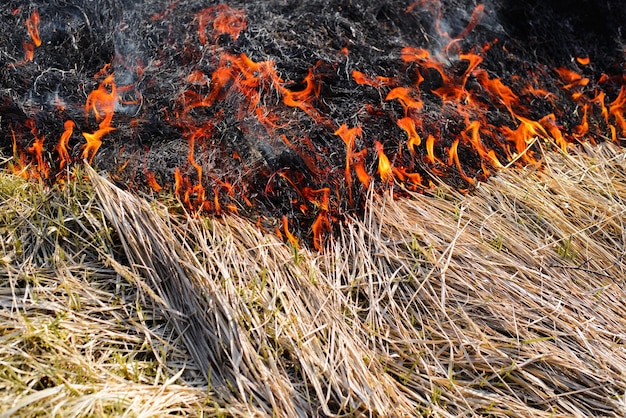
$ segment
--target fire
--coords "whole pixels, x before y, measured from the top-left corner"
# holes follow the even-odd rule
[[[466,129],[461,134],[464,142],[468,143],[477,151],[481,158],[481,161],[485,162],[489,165],[496,168],[502,168],[503,166],[497,157],[494,150],[488,149],[480,138],[480,123],[477,121],[468,122]],[[489,170],[483,163],[482,168],[484,173],[489,174]]]
[[[207,27],[210,22],[212,25],[212,33],[214,38],[224,35],[229,35],[233,40],[237,40],[240,35],[247,27],[245,11],[240,9],[234,9],[225,4],[219,4],[219,5],[207,8],[197,13],[196,16],[199,28],[199,39],[202,44],[207,44],[209,40],[206,35]]]
[[[74,122],[71,120],[67,120],[64,124],[64,131],[62,134],[56,147],[59,157],[59,171],[62,171],[71,161],[71,157],[68,151],[68,146],[69,140],[73,133],[75,126]]]
[[[28,148],[28,152],[35,157],[36,166],[35,171],[31,171],[31,176],[38,179],[44,179],[48,178],[49,170],[49,166],[48,162],[44,161],[43,155],[44,149],[44,136],[40,133],[38,131],[31,120],[31,133],[34,135],[35,139],[32,145]]]
[[[118,95],[113,73],[104,79],[97,88],[88,95],[85,106],[85,118],[88,119],[90,112],[93,111],[96,121],[99,122],[99,129],[92,133],[82,132],[86,142],[81,157],[91,163],[102,143],[102,138],[107,134],[115,130],[115,127],[110,126],[115,112],[115,107],[118,102]]]
[[[377,151],[378,155],[378,167],[377,174],[379,174],[381,179],[383,183],[390,183],[393,179],[392,167],[388,158],[385,154],[383,149],[383,145],[379,142],[375,140],[375,147]]]
[[[609,114],[614,117],[615,121],[617,125],[621,130],[621,135],[626,137],[626,121],[625,117],[626,107],[626,86],[622,85],[618,97],[614,101],[609,104]]]
[[[288,221],[287,217],[283,214],[282,220],[283,226],[283,230],[289,242],[292,246],[297,248],[299,246],[298,244],[298,240],[289,230]]]
[[[386,87],[392,85],[398,81],[392,77],[387,77],[379,76],[371,77],[357,70],[353,70],[351,74],[356,83],[360,85],[368,85],[377,88],[381,88]]]
[[[327,236],[346,214],[363,209],[363,190],[429,191],[434,176],[448,177],[462,189],[469,188],[506,166],[539,163],[538,144],[550,144],[564,151],[577,142],[603,136],[603,130],[617,143],[626,135],[626,78],[609,74],[595,79],[589,56],[573,57],[567,68],[532,67],[515,75],[494,73],[499,68],[491,53],[509,54],[504,42],[494,40],[477,46],[464,41],[478,26],[487,9],[479,3],[458,34],[447,34],[439,0],[419,0],[407,6],[405,13],[431,12],[438,38],[427,47],[404,45],[388,52],[384,60],[395,59],[380,75],[374,74],[377,63],[361,69],[349,42],[335,45],[333,59],[313,63],[294,74],[259,56],[268,52],[248,48],[246,11],[221,4],[202,9],[190,16],[197,28],[185,36],[174,107],[159,109],[187,146],[182,165],[173,169],[173,179],[148,170],[146,160],[143,166],[145,185],[156,192],[170,187],[186,208],[196,213],[255,212],[259,200],[291,212],[273,227],[295,247],[303,237],[297,229],[308,223],[314,248],[323,249]],[[94,76],[100,82],[84,102],[85,124],[67,116],[76,107],[65,97],[55,97],[55,111],[65,122],[57,144],[47,143],[33,121],[11,125],[14,147],[14,170],[30,178],[59,178],[58,174],[79,160],[68,144],[77,129],[86,140],[79,157],[91,164],[109,133],[126,123],[133,128],[153,116],[149,113],[133,116],[114,114],[141,96],[127,97],[135,85],[116,85],[115,68],[119,84],[132,65],[117,57]],[[35,11],[25,21],[30,39],[23,41],[25,57],[17,66],[35,60],[35,48],[43,44],[39,35],[39,14]],[[164,13],[152,15],[152,22],[167,18],[177,8],[174,1]],[[130,69],[150,88],[149,71]],[[222,127],[233,123],[238,127],[233,139]],[[58,164],[49,164],[47,156],[58,155]],[[340,114],[342,104],[353,113]],[[559,100],[565,100],[571,107],[559,107]],[[356,94],[346,93],[347,85]]]
[[[408,117],[405,117],[398,120],[397,121],[398,126],[405,130],[408,136],[407,146],[411,153],[416,153],[416,149],[421,143],[421,139],[419,135],[416,130],[415,124],[412,118]]]
[[[353,160],[355,144],[357,137],[362,137],[362,127],[357,127],[349,128],[344,124],[337,129],[334,134],[340,137],[344,142],[346,146],[346,153],[345,176],[349,191],[349,198],[352,203],[352,192],[351,187],[352,181],[351,168],[351,161]],[[365,182],[369,185],[369,179]]]
[[[579,64],[584,65],[589,65],[590,61],[590,58],[588,57],[576,57],[576,60]]]
[[[476,180],[468,176],[465,172],[459,159],[458,152],[459,139],[456,139],[453,143],[449,150],[449,156],[448,165],[452,165],[454,163],[463,179],[471,185],[475,184]]]
[[[38,11],[34,10],[31,15],[26,21],[26,26],[30,36],[35,46],[38,47],[40,46],[42,42],[39,35],[39,30],[38,28],[40,20],[40,16]]]
[[[413,109],[415,110],[419,110],[423,107],[423,103],[420,99],[415,97],[418,95],[418,91],[416,89],[409,87],[396,87],[391,90],[387,95],[385,99],[387,101],[393,100],[397,99],[405,110],[405,114],[409,114],[409,111]]]
[[[34,59],[34,52],[35,46],[33,43],[26,41],[23,42],[24,56],[24,60],[20,63],[17,64],[21,64],[35,60]]]

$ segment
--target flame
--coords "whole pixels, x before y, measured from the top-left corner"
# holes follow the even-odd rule
[[[587,86],[590,80],[586,78],[572,70],[562,67],[555,70],[559,75],[565,84],[564,87],[566,89],[571,89],[575,87],[582,87]]]
[[[431,61],[431,55],[429,51],[423,48],[414,47],[406,46],[401,51],[401,59],[405,62],[422,62],[422,63]],[[441,72],[443,72],[443,67],[441,66]]]
[[[556,122],[556,118],[554,114],[549,114],[540,120],[540,124],[546,127],[550,135],[555,141],[556,144],[562,151],[567,152],[568,143],[564,137],[562,133],[561,129]]]
[[[283,228],[284,232],[289,242],[293,247],[298,248],[299,246],[298,240],[289,230],[287,217],[284,214],[282,218]]]
[[[465,181],[471,185],[475,184],[476,181],[465,173],[459,159],[458,152],[459,139],[456,139],[453,143],[449,150],[449,154],[448,165],[455,164],[459,173]]]
[[[235,53],[246,45],[237,41],[247,28],[245,12],[222,3],[194,13],[197,26],[196,42],[185,43],[186,60],[201,56],[203,60],[180,78],[183,85],[174,110],[166,118],[180,131],[189,146],[184,167],[175,168],[173,185],[161,185],[144,162],[145,184],[157,192],[169,186],[188,210],[237,213],[233,198],[240,207],[255,208],[253,184],[268,178],[265,194],[274,193],[274,179],[295,189],[289,196],[293,211],[315,220],[311,228],[313,244],[319,250],[344,210],[352,210],[361,200],[354,197],[367,188],[379,190],[398,187],[416,191],[432,187],[432,176],[453,176],[455,182],[462,178],[468,186],[513,163],[538,163],[533,144],[542,139],[566,151],[571,142],[595,137],[599,129],[608,129],[613,140],[626,135],[626,88],[623,76],[603,76],[598,80],[583,76],[592,70],[578,71],[590,62],[588,57],[576,57],[571,64],[576,70],[562,68],[546,71],[542,68],[500,78],[481,66],[486,52],[498,45],[498,40],[463,51],[461,40],[477,28],[486,9],[481,3],[475,7],[465,28],[454,37],[442,31],[440,0],[419,0],[406,7],[406,14],[421,6],[432,14],[441,40],[439,51],[406,45],[399,54],[400,71],[390,77],[353,70],[347,45],[337,51],[335,63],[317,62],[302,79],[283,81],[272,60],[256,61],[244,53]],[[94,77],[102,82],[88,95],[85,105],[86,125],[98,124],[92,132],[82,132],[86,141],[81,157],[91,164],[106,135],[116,129],[112,124],[117,103],[125,104],[130,86],[117,86],[109,64]],[[213,133],[220,122],[239,120],[241,132],[296,155],[303,172],[293,168],[279,168],[247,162],[238,152],[224,147]],[[19,125],[12,131],[15,157],[13,168],[26,177],[41,178],[49,176],[43,137],[30,121],[29,147]],[[371,102],[355,103],[360,111],[347,120],[336,116],[336,101],[326,100],[324,82],[341,75],[347,66],[353,88],[364,89]],[[68,119],[55,149],[60,171],[73,162],[68,147],[76,125]],[[38,31],[39,15],[35,12],[25,21],[31,39],[24,42],[25,63],[34,59],[35,48],[41,44]],[[230,158],[239,177],[233,183],[210,170],[209,150],[214,159]],[[332,132],[345,143],[345,163],[337,164],[325,141]],[[284,216],[278,233],[296,247],[299,241],[290,229],[302,225]],[[557,101],[564,96],[575,100],[577,124],[557,108]],[[292,134],[301,126],[291,123],[295,119],[317,124],[313,132],[321,131],[324,138]],[[395,133],[399,137],[376,140],[368,135],[372,123],[377,123],[384,134]],[[543,76],[559,79],[559,96],[541,83]],[[152,16],[155,21],[173,12],[175,2],[161,15]],[[607,94],[613,96],[617,83],[623,83],[618,95],[610,103]],[[606,83],[612,89],[606,93],[598,88]],[[530,110],[531,103],[539,101],[541,106]],[[381,183],[371,181],[377,175]]]
[[[357,177],[366,189],[370,187],[371,177],[368,173],[365,167],[365,160],[367,153],[367,149],[365,148],[360,151],[352,153],[351,165],[357,175]]]
[[[360,85],[368,85],[376,88],[380,88],[390,86],[397,82],[396,78],[379,76],[371,77],[357,70],[353,70],[351,74],[356,83]]]
[[[621,130],[621,135],[626,137],[626,120],[624,114],[626,110],[626,86],[622,85],[619,93],[617,98],[609,104],[609,114],[614,117],[615,121],[617,125]],[[612,136],[615,138],[615,135]]]
[[[40,16],[37,10],[32,12],[31,16],[27,19],[25,23],[30,36],[33,41],[34,45],[38,47],[40,46],[42,42],[39,35],[39,31],[38,27],[40,20]]]
[[[388,158],[384,153],[383,146],[379,141],[375,141],[375,147],[377,151],[378,155],[378,167],[377,174],[379,174],[381,179],[383,183],[389,183],[393,180],[393,176],[392,167],[390,162]]]
[[[187,135],[188,145],[188,153],[187,157],[188,161],[196,170],[197,183],[195,185],[186,187],[184,195],[184,203],[195,210],[199,209],[205,202],[206,192],[202,184],[203,176],[203,169],[201,165],[196,162],[195,155],[195,144],[198,137],[205,135],[205,130],[200,129]]]
[[[92,110],[96,120],[99,123],[99,129],[92,133],[83,132],[83,135],[86,140],[82,155],[83,159],[91,163],[102,143],[102,138],[107,134],[115,130],[115,127],[110,127],[118,99],[118,95],[116,85],[114,81],[114,75],[110,73],[100,84],[97,89],[93,91],[88,95],[85,106],[85,116],[86,120]]]
[[[19,150],[17,138],[16,134],[13,128],[11,126],[12,143],[13,161],[9,163],[9,168],[13,174],[20,176],[20,177],[28,179],[29,177],[26,167],[25,156]]]
[[[82,134],[86,141],[86,143],[83,150],[82,157],[85,160],[90,164],[92,163],[95,156],[97,152],[102,144],[102,138],[107,134],[115,130],[115,128],[111,127],[106,127],[104,128],[99,128],[96,132],[92,133],[83,132]]]
[[[358,127],[348,128],[347,125],[343,124],[333,133],[340,137],[344,142],[346,146],[346,154],[345,177],[346,182],[348,186],[349,192],[349,199],[352,204],[352,192],[351,188],[352,182],[352,177],[351,173],[350,164],[353,158],[354,149],[356,138],[362,136],[362,128]],[[366,182],[369,184],[369,181]]]
[[[158,192],[162,191],[163,188],[157,181],[154,173],[150,171],[146,170],[145,173],[147,185],[154,191],[158,193]]]
[[[405,110],[405,114],[409,114],[409,110],[414,109],[418,110],[423,107],[423,103],[420,99],[412,97],[418,94],[418,91],[416,89],[409,87],[396,87],[390,91],[387,95],[385,99],[387,101],[397,99]]]
[[[503,166],[496,156],[495,151],[487,148],[482,141],[480,137],[480,122],[476,121],[472,121],[467,126],[465,130],[461,134],[464,141],[469,143],[472,145],[473,149],[477,151],[482,161],[486,161],[493,167],[502,168]],[[488,175],[489,171],[483,164],[482,167],[484,173]]]
[[[319,97],[319,85],[315,82],[314,68],[310,68],[307,75],[304,80],[305,86],[303,90],[297,91],[292,91],[282,86],[281,91],[283,95],[283,101],[287,106],[299,108],[311,117],[315,122],[329,126],[331,124],[315,109],[311,103],[311,101]]]
[[[579,64],[584,65],[588,65],[590,62],[590,58],[588,57],[576,57],[576,60]]]
[[[407,145],[411,153],[416,154],[415,147],[419,146],[421,142],[421,139],[417,132],[413,119],[409,117],[405,117],[397,120],[397,125],[401,127],[401,128],[405,130],[408,136]]]
[[[198,22],[199,30],[199,39],[201,44],[207,44],[208,40],[206,33],[206,28],[212,21],[212,33],[214,38],[224,35],[229,35],[233,40],[237,40],[242,31],[246,30],[247,26],[245,11],[241,9],[235,9],[225,4],[219,4],[219,5],[207,8],[200,11],[195,15]]]
[[[34,135],[35,139],[32,145],[27,150],[30,154],[34,156],[36,163],[36,168],[34,172],[31,169],[31,177],[39,179],[44,179],[48,178],[49,172],[49,164],[45,161],[43,157],[44,145],[44,136],[37,130],[33,121],[29,120],[31,127],[31,133]]]
[[[73,132],[75,125],[72,120],[67,120],[64,124],[64,130],[55,149],[56,149],[59,155],[59,170],[61,171],[71,162],[71,158],[69,154],[68,149],[69,140]]]
[[[23,45],[24,53],[24,60],[17,65],[20,65],[34,60],[34,52],[35,46],[32,42],[25,41],[21,44]]]
[[[504,84],[501,79],[497,78],[491,79],[485,70],[480,69],[473,72],[479,83],[483,86],[490,96],[493,99],[503,104],[514,117],[513,105],[519,105],[519,98],[512,90],[512,89]]]
[[[429,134],[426,140],[427,160],[430,164],[434,164],[437,160],[435,156],[434,155],[434,145],[435,139],[433,135]]]

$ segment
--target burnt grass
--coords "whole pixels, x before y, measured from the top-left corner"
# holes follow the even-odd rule
[[[362,163],[380,191],[392,186],[379,180],[376,142],[380,143],[393,166],[421,175],[421,184],[395,182],[397,195],[408,189],[427,192],[431,183],[440,181],[471,192],[472,180],[483,181],[494,171],[486,168],[476,150],[461,140],[458,150],[462,174],[455,164],[445,164],[449,150],[467,127],[462,104],[445,102],[435,91],[443,86],[440,72],[421,68],[420,98],[424,106],[413,115],[422,123],[417,127],[423,142],[430,133],[437,138],[433,153],[445,163],[428,164],[423,143],[412,154],[406,145],[406,134],[395,122],[406,114],[398,100],[384,100],[392,87],[356,84],[351,72],[396,79],[393,86],[413,86],[417,81],[417,63],[401,60],[402,47],[427,49],[452,79],[462,77],[469,64],[458,53],[475,53],[483,58],[478,67],[511,88],[520,97],[515,112],[533,121],[554,113],[556,124],[569,142],[600,141],[608,135],[608,126],[597,107],[589,108],[589,133],[582,138],[575,135],[575,127],[582,121],[580,108],[554,69],[564,67],[590,80],[581,92],[590,99],[600,90],[606,93],[605,105],[616,99],[623,83],[626,59],[621,25],[626,21],[626,11],[618,1],[507,1],[480,4],[475,1],[288,1],[228,2],[226,10],[209,1],[107,0],[69,1],[4,1],[0,7],[0,144],[3,154],[35,163],[31,148],[36,135],[44,135],[44,157],[52,172],[46,181],[53,183],[63,176],[56,147],[67,119],[77,124],[69,143],[69,152],[75,163],[80,163],[84,139],[81,133],[97,130],[98,122],[84,108],[88,93],[98,88],[105,65],[114,76],[119,96],[112,124],[116,130],[107,135],[92,164],[122,187],[142,193],[152,193],[145,179],[150,173],[166,191],[174,192],[174,172],[178,168],[190,186],[201,183],[206,193],[203,214],[238,212],[273,230],[286,215],[291,230],[310,243],[312,225],[322,212],[333,226],[347,214],[364,210],[365,188],[352,170],[350,182],[346,177],[346,144],[334,132],[341,126],[362,127],[362,135],[356,137],[353,152],[367,150]],[[266,78],[251,89],[258,92],[257,101],[245,96],[235,85],[242,76],[236,75],[218,89],[212,76],[226,58],[243,54],[256,63],[271,61],[276,74],[282,81],[282,92]],[[519,125],[502,103],[485,93],[471,72],[464,87],[480,105],[480,115],[474,115],[494,127],[493,135],[482,138],[504,164],[508,161],[507,147],[497,129]],[[224,11],[242,10],[245,23],[235,35],[211,29],[214,21]],[[284,91],[299,92],[307,89],[307,76],[312,78],[316,94],[307,99],[309,112],[283,103]],[[25,24],[34,11],[39,12],[41,45],[35,48],[32,61],[25,59],[24,45],[32,41]],[[187,109],[191,97],[206,98],[214,94],[211,104]],[[194,137],[194,160],[202,169],[202,180],[188,158],[190,137]],[[523,93],[529,83],[550,93],[549,97]],[[276,126],[265,125],[254,111],[262,106],[265,116],[272,116]],[[310,197],[310,191],[327,190],[328,203]],[[190,193],[191,209],[198,209],[197,195]],[[582,66],[575,58],[588,56],[590,63]],[[483,7],[479,19],[473,19],[473,12]],[[196,73],[204,76],[201,80],[189,78]],[[535,145],[528,155],[539,155]]]

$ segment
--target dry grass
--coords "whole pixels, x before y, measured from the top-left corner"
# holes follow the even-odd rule
[[[362,416],[503,416],[624,416],[626,405],[626,296],[624,255],[626,242],[626,151],[608,144],[576,150],[572,155],[545,154],[545,168],[507,169],[466,197],[442,185],[430,195],[395,200],[387,196],[372,196],[367,217],[348,223],[323,254],[293,248],[241,219],[193,219],[168,213],[168,207],[123,192],[87,167],[86,179],[73,181],[62,189],[46,190],[7,174],[0,174],[0,228],[2,255],[0,261],[0,416],[148,416],[173,414],[198,416],[312,416],[340,414]]]

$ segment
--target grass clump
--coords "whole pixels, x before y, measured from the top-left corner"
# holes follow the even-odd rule
[[[415,416],[506,415],[525,416],[622,416],[626,406],[625,287],[626,153],[609,143],[594,148],[583,145],[570,156],[546,153],[544,168],[506,169],[466,196],[440,184],[433,196],[417,195],[399,201],[387,195],[370,195],[366,217],[346,223],[321,254],[283,243],[236,216],[213,221],[172,214],[166,206],[124,192],[91,169],[61,189],[46,189],[5,174],[0,179],[0,218],[8,220],[1,230],[4,256],[0,261],[0,415],[124,416],[128,415],[277,416]]]

